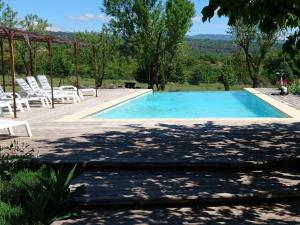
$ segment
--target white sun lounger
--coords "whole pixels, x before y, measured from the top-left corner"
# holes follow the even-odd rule
[[[4,112],[3,113],[3,109],[7,108],[10,115],[13,115],[13,110],[12,112],[11,104],[9,102],[5,101],[0,101],[0,115],[3,116]]]
[[[70,101],[72,101],[76,104],[81,101],[79,96],[75,93],[69,93],[58,90],[55,90],[54,93],[54,99],[64,102],[65,100]],[[44,90],[40,88],[36,80],[33,76],[29,76],[26,78],[29,85],[31,87],[34,92],[43,94],[47,96],[49,98],[51,98],[51,91],[49,90]]]
[[[46,76],[47,75],[38,75],[37,77],[41,85],[42,89],[47,90],[51,90],[51,87]],[[84,89],[79,89],[78,92],[81,99],[84,99],[84,96],[87,95],[91,95],[95,96],[96,94],[96,90],[92,88],[82,88]],[[54,87],[55,90],[70,91],[77,93],[77,87],[69,85],[70,86],[66,86]]]
[[[28,99],[23,98],[22,99],[20,95],[16,93],[16,103],[17,109],[18,109],[23,112],[23,104],[27,109],[29,112],[30,108],[29,104]],[[13,94],[11,93],[5,93],[1,85],[0,86],[0,101],[7,102],[9,102],[12,106],[13,104]]]
[[[0,129],[7,129],[9,133],[9,135],[14,135],[13,129],[11,128],[18,126],[25,126],[27,134],[28,137],[32,137],[32,135],[30,127],[28,123],[24,121],[18,121],[8,120],[4,120],[0,119]]]
[[[21,78],[17,79],[16,80],[17,84],[21,87],[21,96],[27,99],[29,103],[34,103],[39,102],[41,103],[43,107],[50,107],[51,99],[48,99],[48,98],[45,94],[41,93],[35,93],[26,82],[24,79],[19,79]]]

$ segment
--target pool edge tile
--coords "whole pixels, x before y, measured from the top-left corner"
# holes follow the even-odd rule
[[[260,99],[264,101],[272,106],[278,110],[289,116],[291,118],[296,119],[300,119],[300,111],[296,109],[269,96],[263,93],[256,89],[252,88],[245,88],[243,89],[254,95]]]

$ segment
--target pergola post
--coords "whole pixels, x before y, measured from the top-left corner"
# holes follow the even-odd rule
[[[31,42],[28,43],[30,44],[29,49],[30,63],[30,68],[31,76],[32,76],[36,75],[34,73],[33,62],[33,58],[32,51]]]
[[[14,47],[13,42],[14,32],[11,30],[7,30],[9,31],[6,31],[8,38],[9,43],[10,57],[11,69],[11,73],[13,97],[13,102],[14,118],[17,118],[16,103],[16,96],[15,79],[15,69],[14,52]]]
[[[1,61],[2,77],[2,86],[5,93],[6,91],[5,76],[5,71],[4,56],[4,47],[3,40],[1,37],[0,41],[1,55]]]
[[[96,96],[97,98],[98,96],[98,82],[97,75],[96,66],[97,68],[96,61],[96,49],[94,45],[92,46],[93,62],[93,70],[95,82]]]
[[[50,78],[51,88],[51,94],[52,108],[56,107],[54,105],[54,94],[53,85],[54,87],[53,80],[53,64],[52,66],[53,62],[53,50],[52,45],[53,43],[51,38],[48,38],[47,42],[48,44],[48,65]]]
[[[75,69],[76,81],[77,91],[77,95],[79,95],[79,81],[78,66],[77,53],[77,49],[78,45],[77,41],[75,41],[73,42],[74,58]]]

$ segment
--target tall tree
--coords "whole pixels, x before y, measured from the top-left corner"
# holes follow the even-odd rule
[[[257,25],[263,32],[272,34],[278,30],[283,28],[289,31],[294,30],[287,39],[284,45],[284,49],[293,54],[298,52],[300,48],[300,0],[251,0],[253,1],[245,0],[240,0],[236,1],[228,0],[209,0],[209,4],[202,9],[203,21],[210,20],[216,12],[218,16],[225,16],[229,17],[229,25],[234,25],[239,19],[243,20],[246,25]]]
[[[261,75],[266,57],[277,38],[277,32],[264,33],[256,26],[246,25],[240,20],[235,23],[235,25],[231,27],[229,32],[232,34],[235,39],[235,43],[241,48],[244,53],[247,67],[249,75],[252,81],[252,87],[255,88],[259,86]]]
[[[222,82],[223,83],[225,91],[230,91],[230,86],[236,84],[237,82],[237,77],[233,67],[232,64],[231,60],[227,60],[223,65],[219,79],[221,83]]]
[[[75,36],[77,40],[87,43],[95,48],[91,48],[83,47],[80,51],[80,57],[82,62],[86,61],[86,64],[89,65],[89,69],[95,78],[95,82],[98,87],[102,87],[103,80],[107,74],[108,67],[111,60],[115,52],[118,41],[116,35],[115,37],[105,25],[103,27],[100,33],[89,33],[91,32],[77,33]],[[96,74],[93,73],[96,72]]]
[[[166,78],[162,72],[160,74],[163,59],[167,56],[171,62],[174,57],[178,48],[178,44],[182,42],[185,34],[192,24],[191,19],[194,14],[194,6],[192,2],[188,0],[167,0],[165,6],[162,5],[161,1],[155,0],[104,0],[104,11],[112,17],[110,24],[114,31],[124,39],[125,48],[127,53],[131,53],[132,56],[136,57],[142,70],[147,74],[148,87],[152,89],[155,83],[158,88],[164,89]]]
[[[43,44],[31,42],[30,40],[25,38],[25,42],[21,42],[17,43],[16,48],[21,58],[26,71],[27,75],[31,74],[32,76],[36,75],[36,61],[38,49],[40,49],[43,45]],[[49,26],[48,21],[43,19],[37,15],[32,14],[28,14],[30,15],[27,15],[19,22],[21,27],[26,30],[32,32],[40,33],[41,34],[45,34],[47,33],[47,29]]]

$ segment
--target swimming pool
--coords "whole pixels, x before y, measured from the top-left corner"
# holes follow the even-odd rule
[[[235,91],[223,92],[218,91],[214,92],[176,92],[150,93],[118,105],[97,113],[92,116],[92,118],[101,119],[133,119],[172,118],[176,119],[181,118],[286,118],[286,115],[267,103],[246,91]]]

